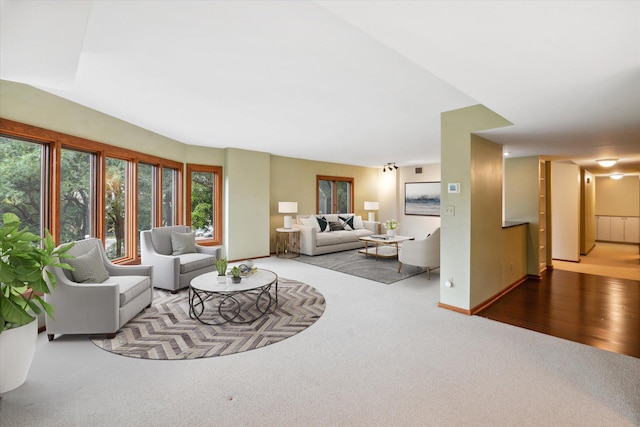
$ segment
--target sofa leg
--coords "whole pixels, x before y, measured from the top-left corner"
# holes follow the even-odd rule
[[[402,266],[402,262],[399,262],[398,265],[398,272],[399,274]]]
[[[54,338],[55,334],[47,334],[48,341],[50,342],[54,340]]]

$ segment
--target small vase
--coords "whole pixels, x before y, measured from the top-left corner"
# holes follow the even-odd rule
[[[220,283],[226,283],[227,277],[226,275],[220,275],[218,276],[217,277],[217,282]]]
[[[235,284],[240,283],[242,278],[240,277],[232,277],[232,282]]]
[[[395,237],[396,233],[395,229],[388,229],[387,231],[387,235],[391,237]]]

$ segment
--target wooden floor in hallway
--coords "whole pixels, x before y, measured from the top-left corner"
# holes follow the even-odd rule
[[[559,270],[547,270],[541,279],[529,279],[516,287],[501,298],[477,314],[490,319],[588,345],[609,351],[640,358],[640,281]]]

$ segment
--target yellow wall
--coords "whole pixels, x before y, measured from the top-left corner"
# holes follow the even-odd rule
[[[345,177],[354,177],[355,196],[354,201],[354,208],[355,214],[360,215],[366,220],[368,212],[364,211],[364,201],[378,201],[378,169],[339,164],[298,159],[279,156],[270,156],[270,237],[271,251],[275,252],[275,229],[283,226],[283,214],[278,213],[278,201],[293,201],[298,203],[298,215],[316,213],[316,176],[321,175]]]
[[[625,176],[619,180],[614,180],[604,176],[596,176],[595,195],[596,200],[595,207],[595,215],[600,216],[640,216],[640,176]]]
[[[508,121],[481,105],[446,112],[441,114],[442,186],[441,204],[455,207],[455,216],[441,216],[441,272],[440,303],[466,310],[494,295],[496,286],[495,277],[497,273],[497,286],[502,286],[502,264],[500,257],[502,250],[502,158],[501,147],[485,139],[472,137],[470,133],[510,125]],[[447,183],[460,183],[460,193],[447,193]],[[444,282],[451,279],[454,287],[445,287]],[[482,252],[494,252],[498,255],[483,256]],[[481,266],[482,260],[488,264]]]

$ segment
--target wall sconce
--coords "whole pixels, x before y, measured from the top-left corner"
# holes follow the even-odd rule
[[[278,202],[278,213],[297,213],[297,202]],[[292,215],[284,215],[284,229],[292,229]]]
[[[598,164],[602,167],[610,167],[616,164],[617,160],[618,159],[599,159],[601,160],[596,160]]]
[[[364,201],[364,210],[369,211],[368,216],[368,221],[375,222],[375,211],[379,210],[379,202],[368,201]]]

